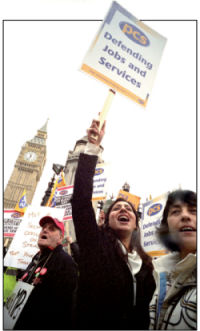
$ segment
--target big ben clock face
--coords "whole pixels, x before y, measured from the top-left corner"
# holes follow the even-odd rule
[[[24,154],[24,158],[26,161],[33,162],[35,161],[37,157],[36,153],[32,151],[29,151]]]

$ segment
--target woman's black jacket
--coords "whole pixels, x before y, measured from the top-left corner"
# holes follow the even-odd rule
[[[79,265],[80,275],[77,302],[76,329],[104,329],[109,330],[116,329],[127,330],[125,329],[138,330],[148,330],[149,318],[148,308],[155,286],[151,270],[143,263],[141,269],[136,275],[137,288],[136,295],[136,306],[133,305],[133,277],[126,263],[118,254],[106,231],[102,231],[97,225],[94,212],[91,201],[93,186],[93,179],[97,158],[98,157],[85,154],[80,154],[78,166],[75,178],[74,193],[71,201],[72,205],[72,212],[76,235],[80,250],[80,258]]]

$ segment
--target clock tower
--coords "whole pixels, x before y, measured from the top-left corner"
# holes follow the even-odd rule
[[[10,209],[14,209],[25,188],[26,194],[27,205],[31,204],[36,188],[43,171],[46,160],[46,147],[47,131],[47,127],[48,119],[45,124],[37,133],[34,138],[26,142],[22,147],[19,155],[17,159],[11,176],[5,190],[4,197],[4,208]]]

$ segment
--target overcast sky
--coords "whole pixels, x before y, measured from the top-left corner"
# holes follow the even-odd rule
[[[47,162],[33,201],[36,205],[40,203],[53,173],[52,168],[53,163],[65,164],[69,150],[73,149],[77,140],[84,136],[92,120],[101,110],[108,93],[109,87],[80,71],[82,61],[101,24],[99,20],[103,20],[112,1],[75,1],[33,1],[27,2],[21,1],[17,2],[8,0],[4,5],[4,19],[25,19],[29,21],[4,21],[4,187],[6,186],[22,146],[26,141],[32,139],[48,118]],[[139,19],[144,19],[145,23],[165,37],[167,41],[149,101],[145,109],[117,92],[108,115],[106,133],[102,144],[104,148],[103,160],[110,163],[111,169],[109,192],[116,195],[126,180],[131,185],[131,193],[140,196],[144,201],[150,193],[153,198],[180,186],[185,189],[196,190],[196,23],[190,19],[197,19],[197,0],[191,9],[189,1],[184,5],[179,1],[145,1],[135,2],[129,0],[118,2]],[[41,19],[44,21],[32,21],[28,19]],[[95,21],[81,21],[81,19],[91,19]],[[52,21],[61,19],[69,21]]]

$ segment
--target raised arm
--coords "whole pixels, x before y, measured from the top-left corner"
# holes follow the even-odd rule
[[[97,151],[99,146],[104,135],[105,122],[100,132],[98,130],[98,121],[93,120],[91,127],[87,131],[88,136],[89,144],[86,149],[86,153],[81,153],[79,157],[78,165],[75,177],[74,190],[71,202],[72,204],[72,215],[75,228],[76,235],[77,241],[79,245],[81,251],[90,251],[97,246],[98,239],[99,235],[99,229],[96,222],[96,219],[91,200],[92,199],[93,183],[93,178],[98,157],[97,155],[91,155],[91,151],[89,151],[89,147],[95,150],[96,147]],[[93,139],[93,135],[96,135],[97,139]],[[86,154],[88,149],[89,154]]]

